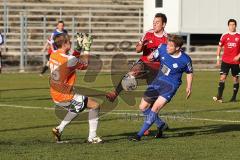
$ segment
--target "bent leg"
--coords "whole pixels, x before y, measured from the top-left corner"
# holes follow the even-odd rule
[[[59,126],[56,127],[59,131],[61,134],[66,126],[67,125],[78,115],[77,113],[70,111],[69,110],[65,117],[61,122]]]
[[[233,93],[232,97],[230,101],[232,102],[236,102],[236,98],[239,88],[239,77],[240,69],[238,64],[234,64],[231,66],[231,70],[233,78],[233,84],[234,82],[233,87]]]
[[[106,94],[106,98],[111,102],[113,102],[117,97],[123,89],[122,85],[122,81],[124,77],[128,74],[134,76],[134,77],[138,77],[138,76],[141,72],[143,69],[143,68],[142,64],[136,63],[136,65],[135,63],[131,69],[130,69],[128,73],[127,73],[122,77],[118,83],[118,84],[114,91],[110,92]]]
[[[165,125],[163,124],[165,123],[161,121],[158,116],[158,112],[161,108],[165,107],[164,106],[167,102],[168,101],[164,98],[160,96],[155,102],[153,105],[152,109],[151,110],[147,116],[141,129],[138,133],[137,135],[140,139],[143,136],[145,131],[148,130],[155,121],[159,121],[159,126]],[[145,102],[143,100],[143,105],[141,107],[147,106]]]
[[[225,86],[225,82],[228,74],[231,67],[230,64],[223,62],[222,61],[220,73],[220,78],[218,86],[218,91],[217,95],[216,100],[222,100],[223,93]]]
[[[234,76],[233,79],[234,84],[233,85],[233,93],[232,97],[230,101],[232,102],[236,102],[236,99],[239,88],[239,80],[238,76]]]
[[[220,76],[220,79],[218,87],[218,92],[217,97],[218,99],[222,99],[223,92],[225,87],[225,81],[227,77],[228,76],[224,74]]]

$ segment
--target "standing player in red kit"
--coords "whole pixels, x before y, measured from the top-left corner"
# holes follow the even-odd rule
[[[240,41],[240,34],[236,32],[237,22],[237,21],[233,19],[229,19],[228,22],[228,26],[229,32],[222,35],[219,44],[217,51],[217,66],[220,66],[220,53],[223,46],[224,48],[224,52],[222,56],[222,60],[220,72],[220,79],[218,89],[218,93],[216,97],[213,97],[213,100],[222,103],[223,101],[223,93],[225,85],[225,82],[229,71],[231,68],[231,72],[233,79],[234,84],[233,87],[233,94],[231,99],[230,102],[236,102],[236,97],[238,92],[239,86],[239,78],[240,70],[239,65]]]
[[[160,67],[160,63],[158,62],[150,62],[147,58],[147,56],[157,49],[160,44],[166,44],[167,42],[167,34],[164,30],[165,27],[167,22],[167,18],[165,14],[159,13],[157,13],[154,18],[153,23],[153,29],[149,30],[145,34],[138,43],[136,47],[136,52],[138,53],[143,52],[143,53],[139,60],[134,64],[130,70],[124,77],[131,75],[135,78],[140,79],[146,79],[148,84],[155,78],[157,73],[158,73],[158,68]],[[110,101],[113,102],[119,94],[123,89],[122,84],[121,85],[122,80],[121,80],[114,91],[110,92],[106,94],[106,98]]]

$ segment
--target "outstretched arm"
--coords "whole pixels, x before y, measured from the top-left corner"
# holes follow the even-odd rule
[[[193,77],[193,73],[190,73],[186,75],[187,84],[186,91],[186,95],[187,93],[186,98],[187,100],[190,96],[192,92],[192,85]]]
[[[44,45],[41,51],[41,52],[45,52],[47,49],[49,44],[48,40]]]
[[[219,67],[220,65],[220,55],[222,47],[220,46],[218,46],[216,56],[217,54],[217,59],[216,66]]]
[[[83,70],[87,69],[89,62],[89,56],[91,45],[93,41],[92,36],[87,34],[84,34],[82,38],[82,52],[79,57],[79,66],[81,66],[77,68]]]
[[[160,53],[159,48],[161,48],[161,45],[159,45],[159,47],[150,54],[147,56],[147,58],[149,61],[153,61],[159,59]]]
[[[143,51],[144,47],[146,47],[147,43],[148,45],[148,40],[143,40],[145,41],[139,41],[137,45],[136,46],[136,52],[139,53]]]
[[[86,70],[88,68],[89,60],[89,54],[81,54],[79,58],[79,62],[77,68],[77,69],[82,70]]]

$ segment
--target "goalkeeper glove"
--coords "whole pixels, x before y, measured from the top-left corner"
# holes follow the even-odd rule
[[[92,36],[88,34],[84,34],[82,43],[84,51],[90,51],[91,45],[93,41],[93,40]]]
[[[74,49],[76,50],[80,52],[81,52],[81,51],[83,47],[83,41],[84,35],[81,33],[77,33],[76,35],[77,43],[77,47]]]

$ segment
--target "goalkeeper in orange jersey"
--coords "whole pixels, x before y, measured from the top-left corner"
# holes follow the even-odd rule
[[[50,77],[50,91],[52,99],[56,105],[56,106],[63,107],[68,110],[68,112],[65,117],[60,124],[56,127],[51,130],[57,142],[61,142],[61,136],[65,127],[81,112],[88,108],[89,110],[89,130],[88,143],[99,143],[103,140],[97,136],[96,132],[98,124],[99,104],[91,98],[74,92],[73,89],[75,83],[76,77],[76,70],[82,70],[86,69],[88,65],[89,53],[92,40],[91,36],[86,35],[82,35],[78,36],[78,44],[80,48],[84,51],[77,56],[70,55],[69,53],[71,46],[70,37],[66,34],[59,34],[54,39],[54,43],[58,49],[57,49],[55,53],[50,56],[49,64],[51,72]]]

